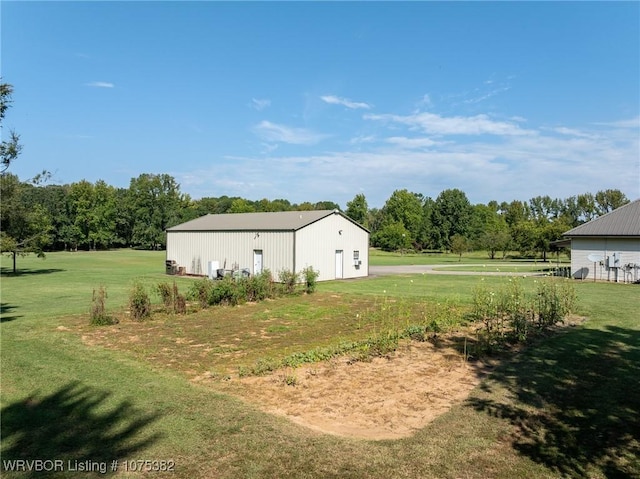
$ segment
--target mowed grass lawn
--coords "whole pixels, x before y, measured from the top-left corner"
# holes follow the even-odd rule
[[[439,304],[456,309],[468,307],[478,281],[498,288],[506,279],[497,277],[410,275],[322,283],[315,295],[209,310],[182,317],[160,315],[140,325],[125,319],[118,325],[98,328],[87,326],[93,288],[104,285],[108,291],[107,308],[123,310],[133,279],[151,286],[169,279],[164,273],[164,252],[121,251],[109,252],[54,253],[45,259],[19,258],[20,275],[7,275],[10,260],[2,258],[1,389],[2,460],[25,459],[64,460],[64,470],[46,474],[8,473],[3,463],[3,477],[214,477],[292,477],[408,477],[421,478],[640,477],[640,323],[637,318],[638,285],[576,282],[580,313],[588,321],[541,341],[498,367],[466,400],[411,437],[392,441],[366,441],[321,434],[260,411],[253,406],[217,391],[215,381],[204,384],[189,380],[205,371],[223,376],[261,357],[277,357],[348,339],[362,338],[392,321],[404,321]],[[112,459],[120,459],[119,471],[80,471],[73,465],[87,460],[112,466]],[[173,472],[129,472],[140,465],[123,460],[149,460],[148,467],[172,467]],[[374,313],[386,304],[394,305],[397,318]],[[176,278],[180,289],[185,292],[191,279]],[[525,288],[533,288],[534,278],[521,278]]]

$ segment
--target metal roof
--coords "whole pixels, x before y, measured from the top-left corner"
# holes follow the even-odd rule
[[[294,211],[224,214],[210,214],[167,229],[168,232],[181,231],[292,231],[298,230],[332,214],[339,214],[363,229],[363,227],[349,218],[338,210],[314,210],[312,211]]]
[[[601,216],[564,233],[563,236],[572,237],[588,236],[607,237],[613,236],[617,237],[621,236],[626,237],[640,237],[640,198]]]

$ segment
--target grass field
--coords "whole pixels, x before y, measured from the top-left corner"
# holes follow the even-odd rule
[[[415,305],[439,304],[460,309],[470,305],[473,288],[479,281],[498,286],[505,278],[493,277],[410,275],[320,283],[317,294],[231,308],[217,308],[183,317],[160,315],[145,323],[123,321],[114,327],[89,327],[87,318],[93,288],[104,285],[108,291],[107,308],[123,309],[132,280],[140,280],[150,286],[164,280],[164,252],[121,251],[110,252],[54,253],[44,261],[30,257],[19,259],[20,275],[7,275],[8,258],[2,258],[1,389],[2,460],[25,459],[64,460],[64,471],[36,475],[40,477],[245,477],[264,478],[338,477],[369,478],[408,477],[421,478],[640,477],[640,323],[637,319],[638,285],[575,282],[579,300],[578,313],[588,318],[585,324],[552,336],[503,363],[467,399],[409,438],[369,442],[318,433],[262,411],[228,394],[213,381],[207,384],[193,383],[190,376],[207,371],[224,375],[261,357],[279,357],[348,339],[358,339],[397,316],[414,314]],[[118,472],[70,470],[70,466],[87,460],[108,465],[116,458],[121,459]],[[387,301],[396,305],[398,315],[361,319]],[[167,461],[146,464],[160,468],[173,466],[173,472],[130,472],[143,464],[133,460]],[[33,473],[9,473],[3,464],[3,477],[36,477]],[[189,345],[209,344],[207,355]],[[521,278],[526,289],[532,287],[533,278]],[[180,288],[185,290],[190,279],[178,278]],[[430,264],[449,264],[439,259]]]

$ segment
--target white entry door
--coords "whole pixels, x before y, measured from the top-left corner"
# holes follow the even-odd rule
[[[254,262],[253,273],[254,275],[258,275],[262,273],[263,269],[263,254],[262,250],[254,250],[253,253],[253,264]]]
[[[343,278],[343,250],[336,250],[335,259],[335,279],[339,279]]]

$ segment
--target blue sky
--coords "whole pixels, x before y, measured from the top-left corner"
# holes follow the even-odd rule
[[[404,188],[435,198],[443,189],[460,188],[472,202],[524,200],[540,195],[563,197],[617,187],[631,199],[640,198],[640,2],[392,2],[17,2],[3,0],[1,5],[1,76],[14,86],[14,103],[4,121],[3,136],[10,127],[20,134],[25,150],[10,170],[25,180],[45,168],[54,173],[54,183],[103,180],[121,188],[142,173],[171,173],[191,197],[235,195],[254,200],[284,198],[293,202],[330,200],[343,206],[358,193],[364,193],[371,207],[381,207],[394,190]]]

